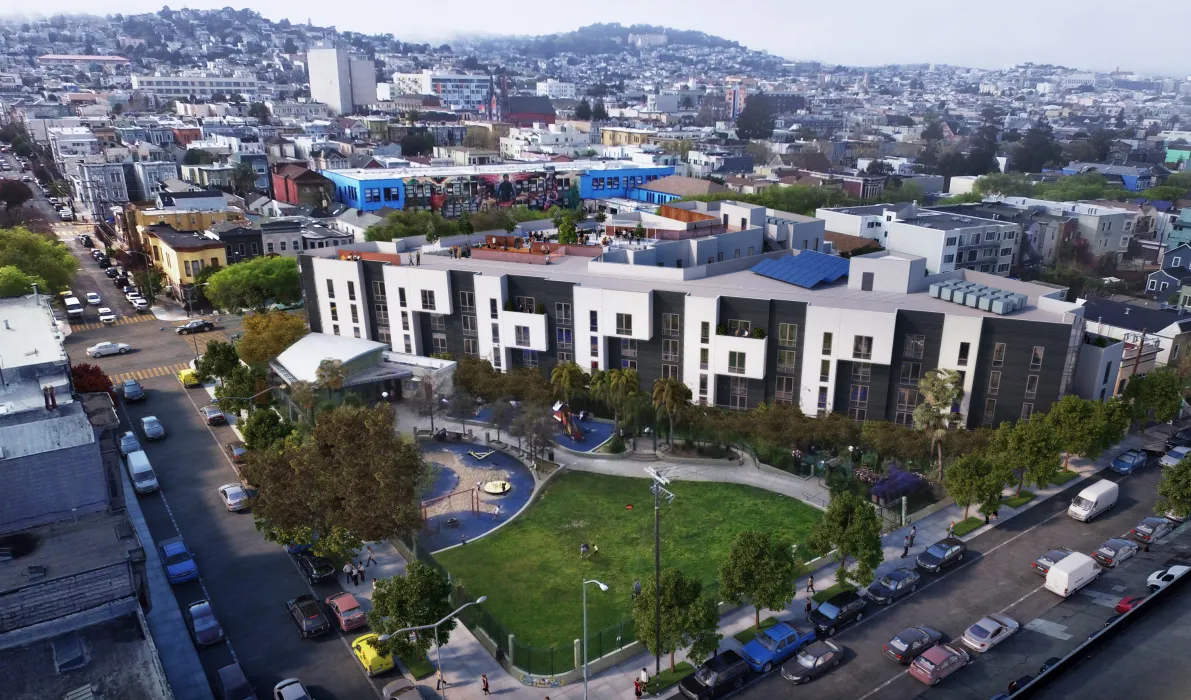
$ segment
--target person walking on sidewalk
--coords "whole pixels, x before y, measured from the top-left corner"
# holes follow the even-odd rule
[[[900,558],[905,558],[908,556],[908,552],[911,543],[911,539],[909,535],[905,535],[904,542],[903,553]]]
[[[634,691],[635,696],[638,700],[642,697],[643,689],[641,685],[640,680],[635,678],[633,681]]]
[[[349,580],[354,579],[354,570],[350,562],[344,564],[344,566],[342,570],[345,575],[345,579]]]
[[[647,668],[643,667],[638,677],[639,682],[643,693],[647,692],[649,679]]]
[[[375,561],[373,554],[373,550],[369,544],[366,548],[368,555],[367,560],[365,565],[376,564],[376,559]]]
[[[916,524],[911,529],[909,536],[909,546],[913,547],[916,536]]]
[[[816,593],[814,585],[814,577],[811,573],[808,577],[806,592],[812,594]]]
[[[482,691],[484,696],[490,695],[489,681],[486,674],[482,674],[481,678],[482,684]]]
[[[948,528],[948,537],[954,537],[954,532],[955,524],[953,520],[949,525]]]

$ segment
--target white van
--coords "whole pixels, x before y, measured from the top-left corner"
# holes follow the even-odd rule
[[[1047,573],[1045,588],[1063,597],[1068,597],[1095,580],[1101,572],[1101,566],[1088,555],[1077,552],[1073,552],[1052,566]]]
[[[1072,501],[1067,513],[1072,518],[1085,522],[1090,522],[1094,517],[1115,506],[1118,498],[1119,488],[1115,481],[1101,480],[1083,489]]]
[[[63,300],[68,317],[74,318],[83,316],[84,312],[84,308],[77,298],[72,296],[68,296]]]
[[[147,456],[142,449],[128,454],[126,458],[127,468],[136,493],[150,493],[158,489],[158,481]]]

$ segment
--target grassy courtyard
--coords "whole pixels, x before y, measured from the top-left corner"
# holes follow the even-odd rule
[[[525,514],[493,535],[437,555],[438,560],[474,595],[488,595],[485,608],[524,644],[539,647],[570,644],[582,634],[581,581],[596,578],[611,586],[607,594],[590,585],[588,592],[588,623],[590,632],[610,627],[629,617],[633,579],[645,582],[653,577],[653,506],[648,480],[574,472],[560,475]],[[662,567],[677,567],[707,584],[713,582],[736,534],[744,529],[761,529],[803,544],[821,512],[793,499],[743,485],[682,481],[670,485],[676,500],[662,506]],[[581,543],[598,546],[599,552],[584,560],[578,555]],[[804,559],[812,558],[802,545]]]

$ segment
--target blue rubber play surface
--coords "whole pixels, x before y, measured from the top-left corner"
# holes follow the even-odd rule
[[[593,451],[613,434],[614,427],[612,423],[598,422],[593,420],[579,421],[579,427],[585,432],[582,441],[576,441],[561,431],[555,437],[556,442],[566,448],[578,452],[589,452]]]
[[[489,450],[482,445],[471,443],[428,443],[423,450],[423,457],[436,466],[437,472],[433,485],[422,497],[423,501],[440,497],[458,490],[475,487],[477,482],[504,480],[510,483],[510,490],[502,495],[493,495],[480,491],[480,509],[473,514],[471,497],[466,493],[451,497],[450,502],[440,502],[438,512],[430,515],[419,534],[419,543],[432,552],[476,537],[487,532],[510,518],[522,508],[532,495],[534,481],[530,470],[514,458],[496,450],[480,461],[468,453],[483,454]],[[463,483],[460,468],[467,473],[468,483]]]

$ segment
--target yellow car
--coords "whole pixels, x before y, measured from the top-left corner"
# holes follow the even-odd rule
[[[184,386],[188,388],[193,387],[200,387],[202,384],[196,371],[188,368],[179,371],[178,376],[179,379]]]
[[[395,665],[393,655],[381,656],[373,645],[379,637],[375,632],[356,638],[352,643],[353,652],[368,676],[372,677],[393,669]]]

